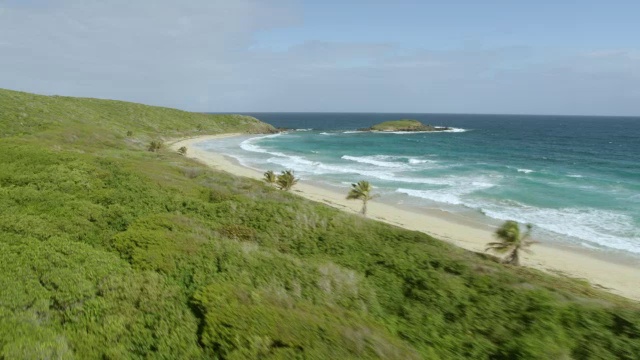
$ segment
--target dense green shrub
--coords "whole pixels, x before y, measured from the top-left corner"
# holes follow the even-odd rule
[[[342,212],[275,189],[260,182],[211,171],[176,153],[151,154],[134,139],[117,135],[131,128],[144,140],[172,134],[190,135],[199,123],[205,131],[243,127],[244,118],[216,118],[130,104],[87,99],[53,98],[0,91],[0,128],[4,130],[0,150],[0,358],[297,358],[590,359],[636,359],[640,351],[640,306],[591,288],[587,284],[530,270],[506,267],[418,232],[412,232]],[[85,123],[79,112],[87,111],[87,119],[105,118],[103,122]],[[25,110],[34,121],[14,122]],[[177,125],[182,115],[186,125]]]
[[[156,140],[150,142],[147,148],[148,151],[152,152],[156,152],[160,151],[163,147],[164,146],[162,141]]]

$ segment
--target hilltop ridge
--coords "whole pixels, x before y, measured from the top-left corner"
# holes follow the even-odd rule
[[[277,131],[274,127],[250,116],[230,114],[211,114],[190,112],[169,108],[146,105],[124,101],[58,96],[47,96],[9,90],[0,88],[0,124],[0,137],[34,134],[40,132],[61,130],[62,127],[70,128],[93,127],[102,128],[106,131],[126,134],[128,131],[147,135],[156,134],[165,138],[195,135],[205,133],[240,132],[253,133],[272,133]]]

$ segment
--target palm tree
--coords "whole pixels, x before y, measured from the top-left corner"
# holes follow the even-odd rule
[[[288,191],[298,182],[298,180],[295,176],[293,171],[291,170],[285,170],[287,171],[282,171],[282,173],[281,174],[277,176],[276,182],[279,189],[283,190]]]
[[[269,170],[263,174],[264,176],[264,181],[269,184],[275,184],[277,180],[277,177],[273,170]]]
[[[505,222],[502,226],[495,231],[495,237],[500,241],[488,243],[485,251],[492,250],[499,253],[507,253],[507,255],[503,262],[513,265],[519,265],[519,251],[521,250],[530,253],[530,250],[526,249],[531,245],[537,243],[528,239],[532,230],[532,224],[526,224],[526,231],[522,235],[519,224],[515,221],[510,220]]]
[[[366,216],[367,208],[367,202],[374,198],[378,196],[371,194],[372,187],[368,181],[361,180],[356,184],[352,184],[352,187],[349,192],[346,198],[350,200],[354,199],[357,200],[362,200],[363,204],[361,211],[362,215]]]

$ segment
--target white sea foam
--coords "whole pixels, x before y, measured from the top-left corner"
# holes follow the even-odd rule
[[[527,174],[534,172],[534,170],[526,169],[517,169],[518,172],[521,172]]]
[[[289,168],[299,172],[319,175],[324,174],[357,174],[383,180],[420,183],[431,183],[419,178],[398,178],[386,171],[379,171],[327,164],[320,162],[309,160],[301,156],[295,156],[289,155],[279,152],[269,151],[255,144],[259,140],[267,138],[273,138],[282,134],[275,134],[266,136],[253,138],[244,141],[240,143],[240,147],[246,151],[271,155],[274,156],[266,160],[267,162],[283,166],[285,168]]]
[[[482,209],[487,216],[502,220],[513,220],[523,223],[531,223],[540,228],[559,234],[577,239],[608,248],[632,252],[640,254],[640,231],[633,226],[633,219],[628,215],[613,211],[584,208],[572,208],[550,209],[540,208],[518,204],[520,206],[510,206],[506,207],[486,204]]]
[[[458,196],[439,191],[421,190],[398,188],[396,192],[419,198],[450,204],[457,205],[462,205],[463,203],[461,199]]]
[[[496,184],[488,181],[487,179],[481,178],[476,179],[464,177],[453,177],[449,178],[445,178],[434,181],[440,183],[437,185],[446,185],[446,187],[437,189],[425,190],[421,190],[398,188],[396,192],[406,194],[410,196],[416,197],[454,205],[467,205],[467,201],[464,199],[464,195],[468,195],[480,190],[487,189],[496,186]]]
[[[386,178],[391,179],[395,179],[394,177],[388,174],[388,170],[379,172],[370,170],[359,169],[354,167],[350,167],[326,164],[321,162],[316,162],[297,156],[291,156],[281,157],[276,157],[268,158],[267,162],[280,165],[286,168],[290,168],[301,173],[308,173],[313,175],[336,174],[356,174],[381,179]]]
[[[420,159],[410,158],[408,159],[409,164],[415,165],[419,164],[428,163],[432,163],[436,161],[431,160]]]
[[[259,146],[254,144],[256,142],[263,139],[277,137],[282,135],[282,133],[277,133],[279,134],[275,134],[264,136],[251,138],[243,141],[239,144],[240,148],[246,151],[260,153],[264,153],[273,155],[286,157],[287,155],[277,152],[270,152],[263,148]]]
[[[469,131],[468,129],[458,128],[453,128],[453,127],[448,130],[443,131],[446,132],[453,132],[451,133],[465,132]]]
[[[311,131],[314,129],[310,128],[304,129],[304,128],[302,129],[295,129],[295,131],[302,132]]]
[[[335,133],[321,132],[320,135],[329,136],[336,135]]]
[[[459,185],[431,190],[420,190],[399,188],[395,191],[411,196],[454,205],[459,205],[482,210],[483,213],[492,218],[500,220],[513,220],[523,223],[532,223],[540,231],[576,239],[581,243],[591,247],[606,248],[627,251],[640,254],[640,230],[634,227],[632,217],[619,212],[586,208],[564,208],[558,209],[540,208],[521,204],[512,200],[505,200],[499,203],[467,196],[473,192],[491,187],[492,184],[481,181],[475,181],[465,188]]]
[[[348,131],[344,131],[343,134],[347,134],[362,133],[366,131],[356,130],[352,130]]]
[[[583,178],[583,176],[582,175],[574,174],[569,174],[571,175],[567,175],[567,177],[578,178]]]
[[[304,158],[299,156],[283,156],[281,157],[277,157],[269,158],[266,162],[274,163],[282,165],[287,165],[289,164],[294,165],[294,164],[313,167],[317,167],[323,164],[320,162],[315,162]],[[308,172],[313,172],[312,170]]]
[[[346,160],[383,167],[403,169],[411,169],[411,165],[428,164],[435,164],[437,161],[426,159],[418,159],[407,156],[385,155],[357,156],[344,155],[340,158]],[[406,162],[403,160],[406,159]]]
[[[419,184],[438,185],[449,185],[450,181],[419,177],[414,177],[398,176],[391,172],[391,168],[386,167],[379,170],[372,169],[371,167],[367,168],[363,168],[355,166],[344,166],[332,164],[328,164],[317,161],[312,161],[300,156],[290,156],[280,153],[269,153],[275,155],[267,160],[268,163],[276,164],[286,168],[292,169],[300,173],[306,173],[312,175],[341,174],[355,174],[379,180],[394,182]]]
[[[403,163],[384,161],[384,159],[389,159],[389,156],[382,156],[378,155],[370,156],[360,156],[362,157],[345,155],[341,157],[342,159],[356,162],[361,163],[373,165],[381,167],[394,168],[407,168],[407,165]]]

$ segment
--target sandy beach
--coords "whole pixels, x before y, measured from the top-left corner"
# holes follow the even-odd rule
[[[604,289],[616,294],[640,301],[640,263],[636,261],[617,261],[611,256],[593,251],[541,244],[532,246],[533,254],[524,254],[521,260],[523,265],[549,272],[586,280],[595,287]],[[397,207],[374,200],[369,203],[368,217],[408,229],[420,231],[469,250],[483,253],[486,243],[494,240],[491,228],[467,224],[444,212],[436,216],[430,213]],[[215,169],[226,171],[235,175],[261,180],[263,176],[261,172],[240,165],[221,154],[206,151],[195,147],[196,143],[245,134],[223,134],[221,135],[208,135],[175,141],[169,145],[175,150],[183,146],[188,148],[188,157],[193,158]],[[311,200],[321,202],[344,211],[356,213],[360,210],[361,203],[357,201],[349,201],[345,199],[346,194],[301,181],[294,187],[293,192]]]

